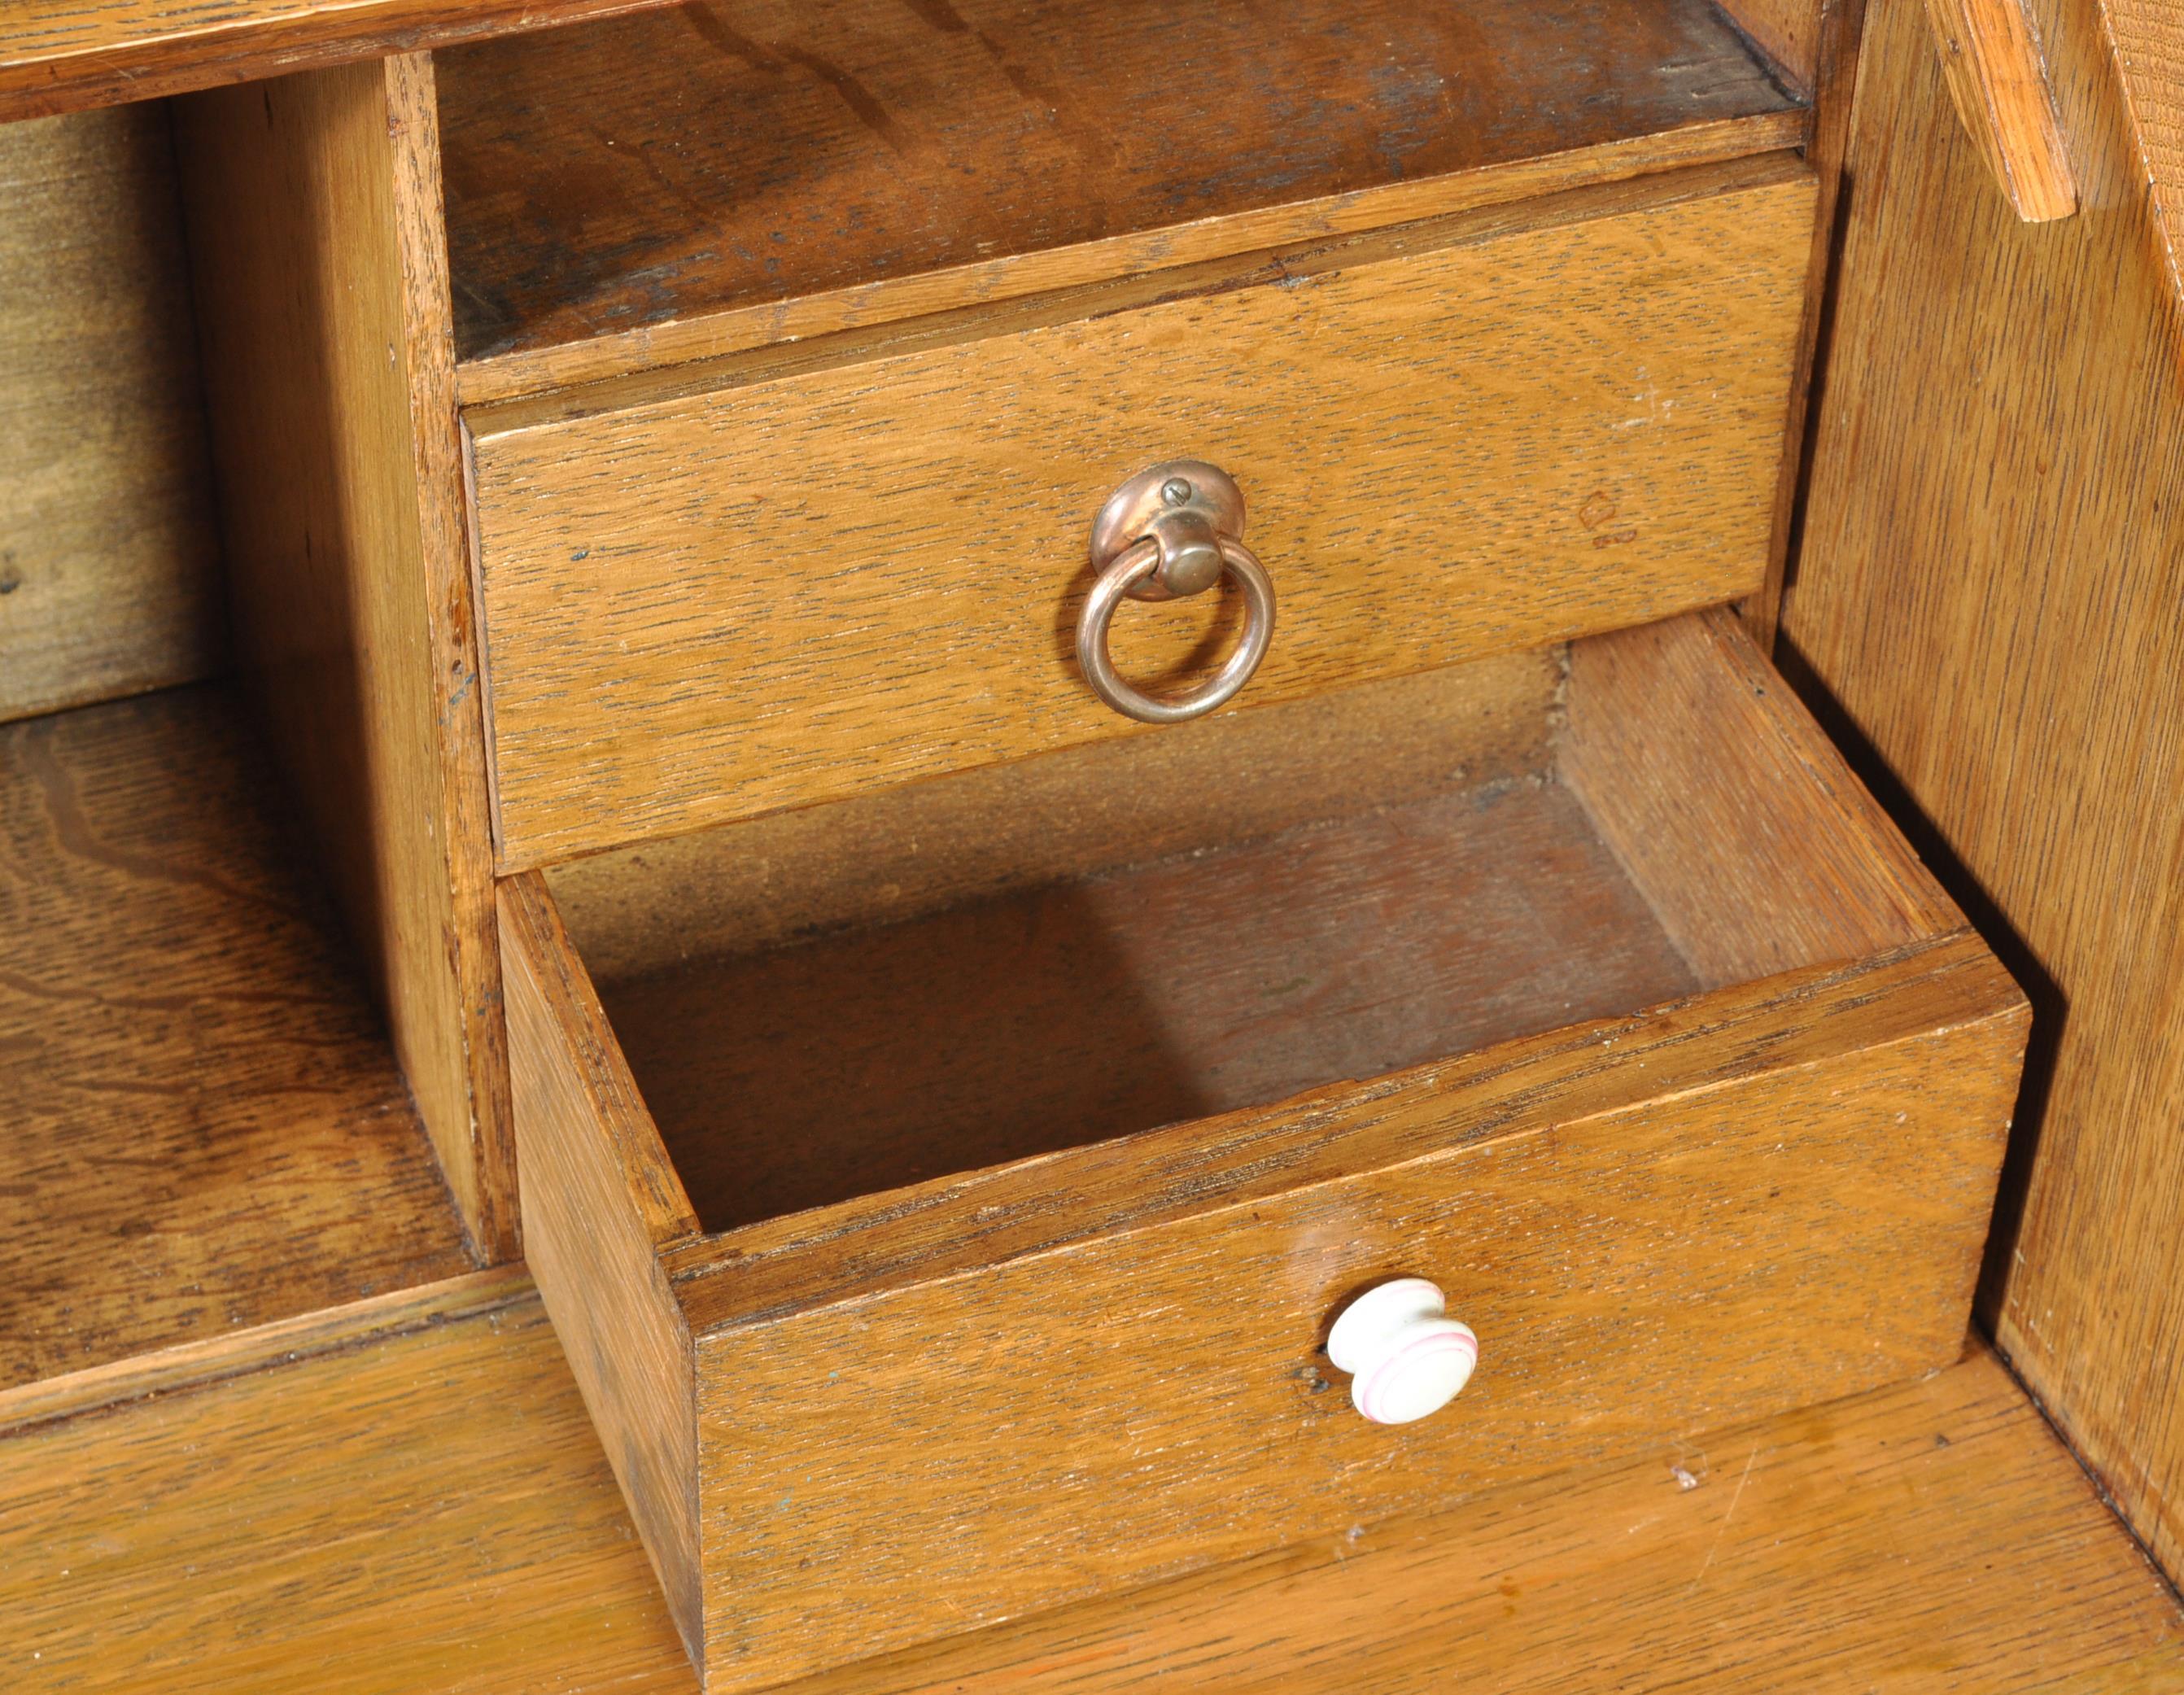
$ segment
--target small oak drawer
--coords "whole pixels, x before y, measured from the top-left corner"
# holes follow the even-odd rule
[[[1256,705],[1643,622],[1751,593],[1763,580],[1810,240],[1813,179],[1794,154],[1769,154],[1344,237],[761,350],[469,410],[498,848],[504,871],[961,768],[1117,738],[1138,728],[1095,698],[1072,649],[1092,576],[1085,540],[1104,499],[1129,476],[1164,460],[1207,460],[1235,479],[1280,609],[1277,636],[1242,700]],[[1128,608],[1116,623],[1116,663],[1132,677],[1189,679],[1240,638],[1239,597],[1203,594]]]
[[[2017,992],[1725,613],[1703,613],[635,846],[503,883],[501,915],[526,1252],[707,1687],[738,1690],[1780,1409],[1847,1394],[1947,1363],[1960,1347],[2026,1025]]]

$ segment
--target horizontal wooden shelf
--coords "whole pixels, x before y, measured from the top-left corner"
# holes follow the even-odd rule
[[[455,50],[437,59],[459,355],[496,368],[471,373],[465,394],[485,398],[844,327],[1387,224],[1800,141],[1806,115],[1714,8],[1701,0],[1595,0],[1547,9],[1523,0],[977,0],[908,6],[873,0],[813,8],[777,0],[712,3]]]
[[[126,103],[338,63],[477,39],[494,34],[627,13],[663,0],[10,0],[0,11],[0,122]]]
[[[1465,1688],[1649,1694],[1885,1687],[1894,1695],[2028,1695],[2174,1688],[2184,1676],[2184,1613],[2005,1371],[1981,1355],[1929,1380],[1723,1433],[1663,1431],[1653,1455],[1482,1497],[1445,1515],[1379,1525],[1117,1599],[1013,1624],[800,1687],[803,1695],[1074,1695],[1190,1687],[1237,1695],[1395,1695]],[[408,1334],[358,1347],[329,1335],[291,1363],[20,1432],[0,1446],[0,1659],[20,1687],[192,1695],[308,1688],[315,1695],[693,1695],[697,1685],[551,1330],[534,1296],[483,1302],[469,1280],[442,1314],[421,1303]]]
[[[297,866],[283,807],[237,705],[219,689],[195,688],[8,725],[0,738],[0,1093],[8,1102],[0,1153],[0,1390],[235,1332],[468,1269],[463,1236],[393,1057],[332,920]]]

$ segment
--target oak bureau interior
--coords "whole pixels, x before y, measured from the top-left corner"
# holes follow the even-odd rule
[[[288,973],[309,1009],[281,1039],[343,1055],[322,1118],[239,1174],[310,1185],[307,1304],[446,1272],[450,1253],[528,1265],[704,1687],[743,1692],[1154,1581],[1936,1369],[1958,1355],[2025,1037],[2022,996],[1779,678],[1741,618],[1779,584],[1831,188],[1814,165],[1813,18],[1702,1],[710,0],[192,93],[174,125],[238,665],[256,694],[255,731],[211,694],[93,711],[66,730],[130,772],[198,760],[237,796],[179,873],[82,844],[46,732],[0,740],[0,822],[83,878],[141,872],[129,992],[174,953],[163,901],[220,909],[190,968]],[[1394,1421],[1334,1324],[1430,1278],[1410,1337],[1483,1363],[1448,1411]],[[315,906],[263,862],[292,824],[313,839],[389,1023],[372,1029]],[[162,1343],[199,1318],[145,1301],[148,1329],[70,1340],[84,1360]],[[287,768],[295,817],[248,779],[257,733]],[[0,923],[33,943],[75,921],[20,912],[0,887]],[[165,842],[157,781],[114,803]]]

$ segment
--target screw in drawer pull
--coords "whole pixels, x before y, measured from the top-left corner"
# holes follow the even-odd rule
[[[1127,480],[1107,498],[1095,521],[1089,553],[1098,577],[1078,619],[1076,643],[1081,669],[1100,699],[1125,716],[1150,723],[1177,723],[1211,712],[1231,700],[1251,677],[1268,650],[1274,622],[1274,591],[1265,568],[1240,539],[1245,522],[1241,489],[1227,473],[1205,461],[1178,460],[1155,466]],[[1156,699],[1122,680],[1107,650],[1110,622],[1123,597],[1156,602],[1195,594],[1214,586],[1224,575],[1234,577],[1246,597],[1246,627],[1236,650],[1212,679],[1178,697]]]
[[[1461,1392],[1471,1376],[1478,1358],[1478,1338],[1467,1324],[1446,1318],[1444,1292],[1429,1280],[1412,1276],[1379,1285],[1357,1296],[1339,1315],[1328,1337],[1327,1352],[1335,1367],[1352,1374],[1351,1399],[1357,1411],[1371,1422],[1389,1425],[1410,1423],[1438,1410]]]

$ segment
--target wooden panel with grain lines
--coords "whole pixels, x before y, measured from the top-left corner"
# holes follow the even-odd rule
[[[1215,842],[1243,843],[1346,814],[1544,774],[1566,664],[1563,650],[1527,650],[1242,713],[1222,714],[1171,728],[1160,736],[1092,744],[1039,758],[994,766],[599,854],[548,868],[544,875],[577,947],[596,980],[608,982],[865,924],[917,917],[953,905],[1174,856]]]
[[[203,687],[0,727],[0,1390],[183,1344],[217,1345],[256,1326],[442,1277],[468,1267],[460,1226],[357,970],[320,896],[298,874],[286,806],[237,702]]]
[[[1078,294],[899,346],[811,344],[655,397],[471,410],[501,863],[512,868],[939,772],[1136,732],[1090,695],[1069,654],[1089,516],[1116,482],[1148,461],[1190,453],[1235,474],[1253,506],[1248,536],[1273,572],[1282,611],[1273,650],[1243,698],[1254,706],[1668,614],[1749,592],[1763,577],[1809,232],[1810,176],[1780,157],[1554,198],[1203,276],[1178,297],[1095,313]],[[1156,676],[1234,634],[1234,597],[1125,611],[1116,644],[1125,672]]]
[[[195,96],[178,105],[178,132],[240,655],[387,1011],[398,1052],[476,1248],[489,1260],[513,1253],[515,1216],[492,905],[487,795],[429,60],[416,56]]]
[[[156,105],[0,127],[0,719],[35,714],[209,677],[223,664],[226,648],[211,489],[167,112]]]
[[[508,1027],[526,1250],[613,1469],[652,1557],[677,1628],[694,1662],[702,1665],[693,1352],[690,1339],[656,1254],[697,1235],[696,1219],[651,1126],[551,906],[532,878],[507,884],[500,900]]]
[[[1207,1687],[1239,1695],[1410,1695],[1445,1689],[1453,1664],[1469,1687],[1518,1695],[1612,1688],[1635,1695],[1785,1695],[1819,1687],[1884,1687],[1897,1695],[2142,1695],[2184,1681],[2184,1614],[2005,1371],[1979,1356],[1929,1379],[1726,1431],[1660,1431],[1628,1462],[1472,1497],[1449,1514],[1360,1529],[1095,1605],[1045,1615],[819,1679],[799,1695],[1097,1695]],[[542,1308],[522,1302],[363,1348],[339,1350],[0,1441],[0,1662],[25,1695],[695,1695],[696,1685]]]
[[[458,332],[467,399],[563,384],[628,369],[1432,215],[1649,170],[1796,144],[1803,115],[1704,0],[1584,0],[1544,8],[1524,0],[1270,0],[1245,7],[1228,0],[861,1],[815,8],[787,0],[712,0],[599,26],[516,37],[439,56]]]
[[[950,1275],[895,1276],[860,1296],[807,1303],[781,1290],[792,1265],[752,1264],[760,1243],[734,1232],[672,1256],[696,1344],[708,1688],[738,1690],[1352,1525],[1444,1503],[1471,1490],[1641,1449],[1661,1435],[1861,1391],[1946,1363],[1959,1347],[2022,1042],[2022,1003],[1985,950],[1964,936],[1872,964],[1830,968],[1384,1079],[1136,1139],[1035,1165],[1039,1195],[1005,1199],[1012,1167],[947,1210],[975,1231],[974,1204],[1039,1219],[1051,1246]],[[1482,1369],[1448,1414],[1397,1432],[1359,1419],[1317,1346],[1347,1295],[1399,1272],[1434,1276],[1483,1340]],[[1127,1158],[1131,1198],[1153,1198],[1170,1172],[1187,1197],[1069,1241],[1072,1213],[1095,1211],[1078,1173]],[[832,1210],[803,1216],[811,1275],[883,1248]],[[930,1184],[887,1197],[900,1222],[942,1200]]]
[[[2003,1347],[2171,1572],[2184,1574],[2184,1144],[2176,1135],[2184,1082],[2184,714],[2175,684],[2184,660],[2184,322],[2127,92],[2153,69],[2116,64],[2101,8],[2086,0],[2040,4],[2035,16],[2085,193],[2076,218],[2025,226],[1995,193],[1954,115],[1914,0],[1878,0],[1855,122],[1852,211],[1807,537],[1784,627],[1790,644],[1926,830],[1930,858],[1959,866],[1958,895],[2008,951],[2041,1006],[2041,1039],[2014,1163],[2024,1192],[2022,1225],[1998,1232],[1987,1305]]]
[[[603,985],[609,1030],[534,873],[503,886],[545,969],[523,976],[575,1064],[612,1082],[593,1141],[641,1175],[671,1156],[710,1235],[670,1241],[657,1253],[694,1347],[705,1661],[713,1688],[737,1689],[1184,1570],[1332,1525],[1422,1508],[1471,1486],[1618,1452],[1647,1430],[1843,1394],[1945,1360],[1962,1334],[2023,1040],[2023,1001],[1761,664],[1726,611],[1574,654],[1569,734],[1601,838],[1571,858],[1585,817],[1550,776],[1516,777],[1233,848]],[[1347,1291],[1405,1268],[1441,1277],[1485,1337],[1499,1376],[1388,1462],[1383,1438],[1346,1413],[1314,1344]],[[1037,1079],[1051,1052],[1072,1146],[988,1146],[948,1129],[962,1091]],[[1602,853],[1606,841],[1681,910],[1686,952],[1715,969],[1786,973],[1639,1011],[1688,979]],[[694,860],[675,853],[652,867],[658,900],[677,905]],[[1547,891],[1529,905],[1491,884],[1497,853]],[[542,1266],[551,1298],[600,1305],[610,1293]],[[1203,1086],[1163,1103],[1141,1087],[1181,1066]],[[1125,1056],[1094,1048],[1137,1015],[1150,1044]],[[1416,1012],[1424,1047],[1385,1047],[1383,1025]],[[1619,932],[1652,948],[1633,974],[1602,938]],[[1435,998],[1446,970],[1472,973],[1455,1012]],[[1527,986],[1558,951],[1582,980]],[[962,1120],[983,1135],[1010,1117],[989,1099]],[[1632,849],[1663,827],[1682,866]],[[1357,988],[1350,936],[1377,943]],[[1770,951],[1748,936],[1779,912],[1783,936]],[[1479,979],[1499,982],[1507,1004],[1473,1006]],[[1216,769],[1225,739],[1204,736],[1190,756]],[[1126,961],[1110,982],[1089,967],[1105,949]],[[1351,900],[1353,839],[1372,893]],[[644,865],[631,854],[616,874],[621,901]],[[984,1528],[1004,1502],[1014,1532],[1004,1543]],[[1618,760],[1646,767],[1643,781],[1606,780]],[[1557,932],[1551,906],[1593,939]],[[1301,983],[1303,1023],[1279,1010]]]
[[[1960,927],[1964,920],[1729,613],[1719,611],[1575,644],[1555,767],[1646,897],[1655,917],[1706,985],[1752,979],[1812,962],[1863,956]]]

